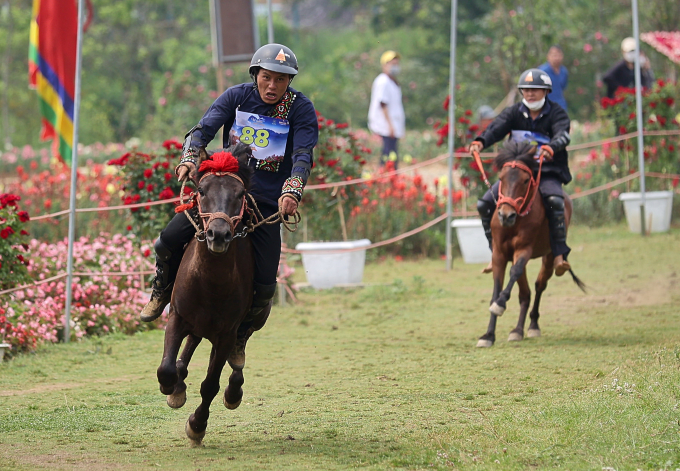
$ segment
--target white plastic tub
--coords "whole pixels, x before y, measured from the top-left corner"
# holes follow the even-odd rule
[[[302,260],[308,281],[311,286],[318,289],[330,288],[340,285],[362,283],[366,250],[357,250],[349,252],[331,252],[339,250],[366,247],[372,243],[367,239],[360,240],[337,242],[308,242],[296,244],[296,250],[302,251]]]
[[[645,220],[646,230],[650,232],[667,232],[670,228],[670,224],[672,211],[673,191],[655,191],[645,193]],[[641,233],[641,214],[640,210],[641,204],[641,193],[637,192],[635,193],[623,193],[619,195],[619,199],[623,202],[626,216],[630,231],[636,233]]]
[[[7,343],[4,343],[0,342],[0,361],[2,361],[4,357],[6,351],[9,351],[11,347],[11,345]]]
[[[488,263],[491,261],[491,252],[480,219],[458,219],[452,221],[451,226],[456,229],[457,238],[464,262],[469,264]]]

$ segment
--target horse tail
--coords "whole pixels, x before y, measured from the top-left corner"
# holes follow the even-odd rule
[[[572,269],[569,269],[569,272],[575,284],[585,293],[587,293],[585,283],[583,283],[581,279],[576,276]]]

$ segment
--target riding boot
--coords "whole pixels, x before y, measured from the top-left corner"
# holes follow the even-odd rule
[[[228,362],[232,369],[239,370],[243,369],[245,365],[245,350],[247,341],[253,333],[263,327],[271,311],[272,303],[277,284],[265,285],[254,282],[254,293],[250,311],[240,325],[237,331],[237,337],[236,342],[228,358]]]
[[[485,235],[488,241],[490,250],[492,250],[492,240],[491,223],[495,209],[495,205],[486,201],[482,199],[478,199],[477,208],[480,215],[481,220]],[[488,273],[492,272],[492,262],[490,262],[489,265],[482,270],[482,273]]]
[[[150,300],[144,307],[139,318],[145,322],[151,322],[159,317],[171,299],[174,281],[181,262],[182,253],[178,255],[169,250],[159,236],[154,245],[154,249],[156,253],[156,275],[152,283],[152,292]]]
[[[572,268],[566,259],[570,251],[566,243],[567,229],[566,231],[564,198],[560,196],[552,195],[545,198],[545,202],[546,215],[548,220],[551,243],[551,247],[554,257],[554,268],[556,276],[561,276]]]

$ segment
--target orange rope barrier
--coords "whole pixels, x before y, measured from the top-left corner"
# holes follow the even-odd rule
[[[608,189],[612,188],[616,186],[634,179],[639,178],[641,172],[637,172],[613,181],[604,185],[598,186],[585,191],[569,195],[571,199],[575,199],[586,196]]]
[[[448,154],[442,154],[429,160],[388,172],[378,174],[365,178],[357,178],[344,181],[310,185],[306,186],[304,190],[312,190],[325,189],[346,186],[374,181],[409,172],[440,162],[448,158]],[[141,208],[149,206],[179,202],[181,198],[177,197],[169,199],[135,204],[93,208],[82,208],[76,209],[76,213],[107,211]],[[601,146],[608,143],[612,143],[630,139],[638,136],[638,132],[634,132],[615,137],[567,147],[567,150],[578,150]],[[661,130],[657,131],[645,131],[644,136],[659,136],[680,135],[680,130],[670,130],[664,131]],[[58,212],[31,217],[32,221],[46,219],[68,214],[70,210],[63,210]],[[459,152],[455,152],[453,156],[457,157],[472,158],[468,153]],[[487,158],[496,157],[497,153],[480,153],[481,157]],[[656,174],[648,173],[647,176],[658,176],[663,174]]]
[[[344,253],[370,249],[387,245],[409,237],[433,226],[446,218],[448,214],[442,214],[433,220],[412,230],[386,240],[365,246],[346,249],[327,250],[301,251],[282,247],[282,251],[286,253],[302,254],[302,253],[325,254],[340,253]],[[457,216],[464,215],[464,212],[455,212],[451,215]]]
[[[155,271],[144,271],[112,272],[74,272],[72,276],[90,276],[94,277],[99,276],[105,277],[114,276],[131,276],[155,274]],[[21,286],[0,291],[0,295],[9,293],[37,286],[66,277],[68,273],[63,273],[49,278]]]

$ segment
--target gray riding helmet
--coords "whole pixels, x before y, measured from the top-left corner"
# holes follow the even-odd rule
[[[288,74],[294,77],[298,72],[298,64],[296,56],[291,49],[284,45],[275,43],[271,43],[260,47],[254,54],[251,61],[249,72],[254,80],[260,68],[275,72]]]
[[[534,68],[524,71],[520,77],[517,86],[518,89],[545,89],[551,92],[552,88],[552,80],[546,72],[540,69]]]

